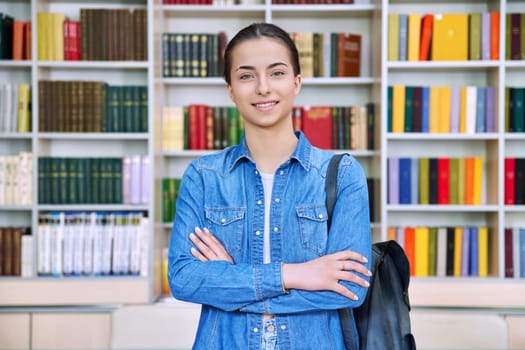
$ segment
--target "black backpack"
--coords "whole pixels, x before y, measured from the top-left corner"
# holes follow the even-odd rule
[[[396,241],[391,240],[372,244],[372,257],[370,286],[363,304],[358,308],[351,309],[347,308],[339,310],[344,337],[346,349],[377,350],[416,350],[415,339],[411,332],[410,315],[410,305],[408,291],[410,276],[409,262],[403,249]],[[338,154],[332,157],[328,168],[325,186],[326,194],[326,205],[328,212],[328,226],[329,228],[332,213],[337,197],[337,175],[339,163],[344,154]],[[355,339],[355,332],[352,320],[352,315],[355,318],[359,340]]]

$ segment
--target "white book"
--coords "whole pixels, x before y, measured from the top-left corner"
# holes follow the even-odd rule
[[[149,234],[148,236],[150,222],[148,217],[143,217],[140,221],[140,245],[141,249],[140,256],[141,261],[140,262],[140,276],[147,277],[149,274],[149,258],[150,254],[149,249],[150,244],[149,243]]]
[[[74,259],[74,241],[75,229],[73,224],[74,222],[74,215],[69,213],[65,215],[65,225],[63,233],[63,275],[70,275],[73,273]]]
[[[6,183],[7,171],[6,170],[7,156],[3,155],[0,155],[0,205],[4,205],[6,204],[5,197],[6,187]]]
[[[129,270],[130,248],[131,244],[130,243],[131,234],[130,229],[131,227],[129,213],[127,213],[122,215],[121,240],[119,264],[120,266],[120,274],[129,274]]]
[[[16,177],[17,181],[15,200],[17,205],[32,205],[32,181],[33,177],[32,170],[32,153],[28,152],[21,152],[18,156],[18,165]]]
[[[131,160],[130,171],[129,196],[130,204],[140,204],[141,200],[141,158],[142,158],[140,154],[131,155]]]
[[[466,89],[466,128],[465,132],[468,134],[472,134],[475,133],[476,120],[477,90],[476,86],[467,86]]]
[[[83,256],[84,260],[83,265],[83,275],[91,275],[93,272],[93,259],[94,239],[96,231],[96,213],[89,213],[84,216],[84,252]]]
[[[51,274],[54,276],[62,276],[63,272],[63,241],[65,225],[65,216],[63,212],[56,212],[50,215],[51,223],[50,227],[51,247]]]
[[[447,231],[446,227],[439,227],[437,234],[437,262],[436,275],[439,277],[446,277],[446,265],[447,243]]]
[[[6,123],[7,125],[5,114],[5,102],[4,104],[5,96],[5,83],[0,83],[0,132],[4,132],[7,131],[5,127]]]
[[[102,274],[107,275],[111,274],[112,262],[113,240],[115,225],[114,220],[115,222],[115,213],[107,213],[104,218],[104,223],[103,232],[104,230],[103,238],[102,270]]]
[[[122,158],[122,204],[131,204],[131,156],[127,155]]]
[[[130,221],[128,227],[130,234],[130,266],[129,270],[131,275],[137,275],[140,273],[141,259],[142,230],[141,221],[141,217],[142,217],[140,213],[132,213],[130,216]]]
[[[73,253],[73,273],[76,275],[82,275],[84,268],[83,269],[84,258],[84,238],[85,230],[84,217],[84,213],[76,213],[73,226],[74,227],[73,246],[74,244]]]
[[[93,274],[97,276],[102,274],[103,258],[104,229],[103,220],[105,216],[101,213],[92,212],[91,215],[95,221],[93,237]]]
[[[39,214],[39,223],[37,231],[37,273],[40,275],[45,275],[49,274],[51,270],[50,257],[51,242],[50,241],[50,228],[48,224],[48,215],[43,213]]]
[[[141,173],[140,182],[140,197],[141,195],[140,204],[148,204],[150,200],[150,192],[151,170],[151,163],[150,159],[148,155],[141,155],[141,168],[140,175]]]
[[[18,99],[19,93],[18,95],[19,89],[18,84],[11,84],[11,98],[10,125],[10,129],[7,131],[15,132],[19,131],[18,130]]]
[[[12,84],[8,83],[3,85],[3,96],[2,100],[3,118],[4,119],[3,124],[3,130],[1,131],[7,132],[11,132],[12,112],[13,108],[12,103],[12,95],[13,91]]]
[[[5,168],[5,180],[4,187],[5,185],[4,200],[5,205],[14,205],[15,203],[14,195],[15,191],[15,187],[17,183],[16,174],[17,160],[17,156],[12,155],[8,155],[5,159],[6,160],[4,170]]]
[[[27,234],[22,236],[21,245],[21,277],[28,278],[33,277],[33,236]]]
[[[112,263],[112,270],[113,274],[120,274],[123,272],[122,267],[122,263],[124,232],[124,221],[122,212],[115,215],[115,220],[113,240]]]

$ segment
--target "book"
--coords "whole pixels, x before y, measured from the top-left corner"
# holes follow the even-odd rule
[[[302,118],[301,123],[303,132],[310,142],[315,146],[324,149],[332,149],[332,108],[329,106],[304,106],[302,113]]]
[[[405,85],[394,85],[392,88],[392,133],[400,133],[404,132],[405,128]]]
[[[395,13],[389,13],[388,16],[388,61],[399,61],[399,14]]]
[[[420,46],[419,61],[426,61],[430,59],[430,51],[432,34],[433,18],[433,14],[425,14],[422,18],[421,29],[420,42]]]
[[[420,53],[420,44],[421,22],[421,15],[416,13],[412,13],[408,15],[408,53],[407,55],[408,61],[419,61]]]
[[[388,160],[388,204],[400,204],[399,197],[400,181],[399,176],[400,178],[400,159],[397,157],[389,157]]]
[[[398,60],[401,61],[407,61],[407,56],[408,34],[408,15],[406,14],[401,13],[397,16],[399,16],[399,55]]]
[[[481,28],[481,20],[482,14],[478,12],[469,14],[469,60],[481,60],[481,45],[482,39]]]
[[[429,264],[430,252],[429,248],[430,242],[430,232],[428,227],[415,227],[415,263],[414,276],[425,277],[429,276]]]
[[[515,203],[515,157],[506,157],[504,160],[504,205],[514,205]]]
[[[361,76],[361,35],[349,33],[338,33],[337,40],[337,77],[357,77]]]
[[[433,22],[431,58],[435,61],[463,61],[468,59],[468,14],[448,14],[435,14]]]

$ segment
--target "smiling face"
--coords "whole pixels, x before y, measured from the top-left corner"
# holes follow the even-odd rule
[[[242,41],[236,45],[231,54],[231,80],[228,87],[230,97],[237,106],[244,119],[244,128],[274,128],[291,126],[291,115],[295,96],[299,93],[301,85],[301,75],[295,75],[290,52],[287,46],[281,40],[262,36]]]

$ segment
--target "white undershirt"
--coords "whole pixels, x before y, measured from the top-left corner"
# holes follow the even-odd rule
[[[267,264],[271,262],[270,245],[270,210],[274,178],[274,174],[265,173],[261,173],[261,176],[263,185],[265,205],[264,220],[264,231],[263,240],[264,244],[263,249],[263,263]]]

